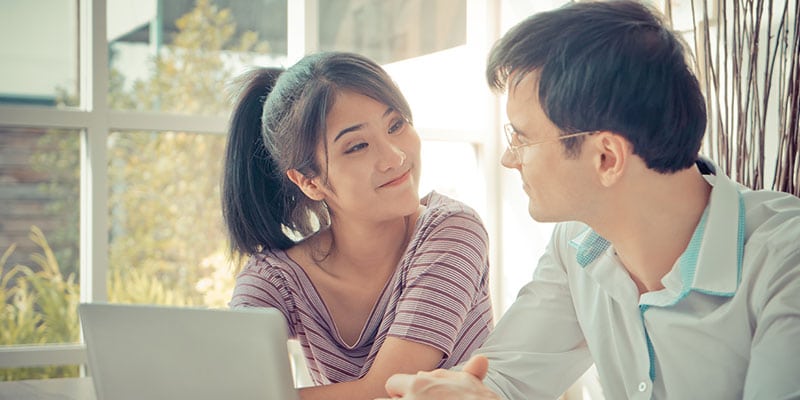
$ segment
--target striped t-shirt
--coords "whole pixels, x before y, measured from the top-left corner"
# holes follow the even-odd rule
[[[333,320],[304,270],[282,250],[265,251],[252,257],[237,277],[231,307],[275,307],[287,318],[290,337],[298,339],[303,349],[311,377],[317,385],[350,381],[362,378],[367,372],[387,335],[431,346],[443,352],[444,356],[437,368],[448,368],[466,360],[484,341],[493,326],[489,289],[488,236],[477,213],[466,205],[433,191],[420,201],[426,208],[418,218],[413,236],[395,272],[379,297],[356,344],[351,346],[343,342],[334,329]]]

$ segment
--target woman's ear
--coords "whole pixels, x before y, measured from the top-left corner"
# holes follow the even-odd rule
[[[324,199],[325,195],[317,181],[317,178],[309,178],[297,170],[295,169],[291,169],[286,172],[288,178],[309,198],[316,201],[320,201]]]

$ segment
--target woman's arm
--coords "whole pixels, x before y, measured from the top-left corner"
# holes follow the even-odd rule
[[[384,385],[390,376],[397,373],[413,374],[419,371],[428,371],[437,367],[443,355],[441,351],[430,346],[394,337],[387,337],[377,354],[375,359],[367,374],[360,379],[354,381],[300,389],[301,400],[336,399],[372,399],[386,396]]]

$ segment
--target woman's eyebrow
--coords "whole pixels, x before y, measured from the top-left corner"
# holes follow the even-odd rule
[[[340,131],[336,136],[333,141],[335,143],[339,138],[345,134],[361,129],[361,128],[366,124],[363,123],[355,125],[346,128]],[[384,113],[382,117],[384,118],[388,115],[389,115],[396,110],[392,107],[388,107]]]
[[[346,128],[340,131],[336,136],[333,141],[334,143],[342,136],[347,133],[355,131],[360,129],[366,124],[363,123],[355,125]]]

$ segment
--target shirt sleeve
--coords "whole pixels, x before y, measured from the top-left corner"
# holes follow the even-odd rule
[[[800,338],[800,250],[796,246],[763,283],[763,292],[753,296],[759,299],[761,305],[754,311],[757,319],[750,352],[750,361],[744,385],[744,399],[800,399],[800,347],[797,342]]]
[[[292,319],[292,300],[287,280],[277,267],[268,265],[267,261],[253,257],[248,262],[237,277],[231,301],[229,303],[229,308],[244,308],[253,307],[274,308],[280,310],[287,322],[290,339],[296,336]]]
[[[429,345],[443,352],[446,358],[450,356],[470,311],[487,296],[489,263],[488,258],[488,235],[477,215],[469,212],[456,212],[438,219],[435,224],[425,227],[425,231],[410,259],[400,267],[405,268],[403,288],[396,307],[394,320],[387,335]]]
[[[516,300],[504,314],[482,348],[475,352],[489,358],[489,370],[484,382],[488,387],[506,399],[553,399],[558,397],[588,369],[592,363],[590,354],[576,316],[568,283],[568,276],[559,250],[568,247],[568,241],[564,231],[559,224],[555,229],[551,240],[534,273],[533,280],[521,289]]]

